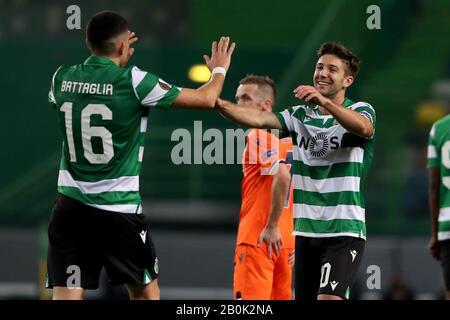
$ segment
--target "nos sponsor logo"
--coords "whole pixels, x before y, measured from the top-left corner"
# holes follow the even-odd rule
[[[330,138],[324,133],[320,133],[313,137],[309,138],[301,137],[299,143],[299,147],[304,149],[304,150],[309,152],[313,157],[322,157],[327,153],[329,149],[334,150],[338,149],[340,145],[339,144],[337,135]]]

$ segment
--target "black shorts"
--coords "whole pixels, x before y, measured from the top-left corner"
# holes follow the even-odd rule
[[[122,284],[145,285],[158,277],[158,261],[153,243],[149,233],[148,224],[143,214],[126,214],[101,210],[84,204],[66,196],[59,194],[56,200],[48,230],[49,245],[47,262],[48,276],[46,285],[48,289],[54,286],[72,287],[81,287],[87,289],[94,289],[98,288],[100,273],[103,266],[106,270],[111,284],[116,285]]]
[[[363,255],[365,244],[365,240],[358,238],[345,236],[324,238],[316,238],[296,236],[295,261],[295,300],[316,300],[319,294],[326,294],[338,296],[344,299],[348,299],[351,287],[355,279]]]
[[[440,241],[439,244],[439,254],[440,262],[442,267],[445,285],[446,291],[450,291],[450,239],[448,240]]]

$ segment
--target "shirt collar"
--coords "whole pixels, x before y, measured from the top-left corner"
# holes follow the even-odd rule
[[[353,103],[350,99],[346,97],[343,103],[342,102],[342,106],[347,107],[353,104]]]
[[[86,59],[83,64],[86,65],[99,65],[103,66],[112,65],[117,66],[111,59],[103,57],[92,55]]]

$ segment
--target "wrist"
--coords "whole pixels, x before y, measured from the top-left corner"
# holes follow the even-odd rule
[[[267,228],[265,229],[276,229],[278,227],[278,223],[276,222],[268,221],[265,227]]]
[[[220,66],[217,66],[216,68],[215,66],[211,72],[211,75],[218,74],[223,74],[224,78],[225,77],[227,72],[225,68]]]

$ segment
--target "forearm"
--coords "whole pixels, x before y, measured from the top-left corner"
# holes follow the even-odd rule
[[[275,115],[271,112],[262,111],[255,108],[252,108],[247,106],[245,107],[230,103],[219,99],[219,101],[216,105],[216,109],[218,110],[220,114],[232,121],[246,127],[253,128],[279,129],[283,129],[279,121]]]
[[[221,74],[214,74],[211,78],[209,82],[202,86],[196,89],[184,88],[182,90],[174,102],[172,106],[176,108],[201,109],[213,109],[222,89],[224,81],[224,76]]]
[[[428,172],[429,176],[429,181],[428,198],[430,214],[431,222],[432,233],[432,237],[437,238],[438,230],[438,222],[440,206],[440,170],[437,168],[429,168]]]
[[[273,228],[277,227],[279,219],[281,215],[284,206],[284,202],[288,195],[289,189],[289,172],[281,172],[281,170],[287,170],[284,168],[280,168],[279,174],[275,175],[273,179],[271,194],[271,205],[267,222],[267,226]]]
[[[359,136],[367,138],[371,137],[373,133],[373,127],[369,120],[357,112],[334,103],[331,101],[324,106],[324,108],[346,129],[350,132]]]
[[[431,225],[432,237],[437,238],[438,230],[439,207],[439,189],[436,190],[435,188],[430,188],[429,191],[429,207],[430,211]]]
[[[210,108],[213,108],[217,99],[218,99],[222,90],[225,78],[223,74],[213,74],[211,78],[207,83],[200,87],[196,89],[200,94],[204,101],[204,105]]]
[[[233,104],[226,104],[228,105],[218,107],[218,111],[225,117],[232,121],[244,126],[252,128],[262,128],[262,122],[258,120],[262,117],[262,111],[254,109],[244,107]]]

